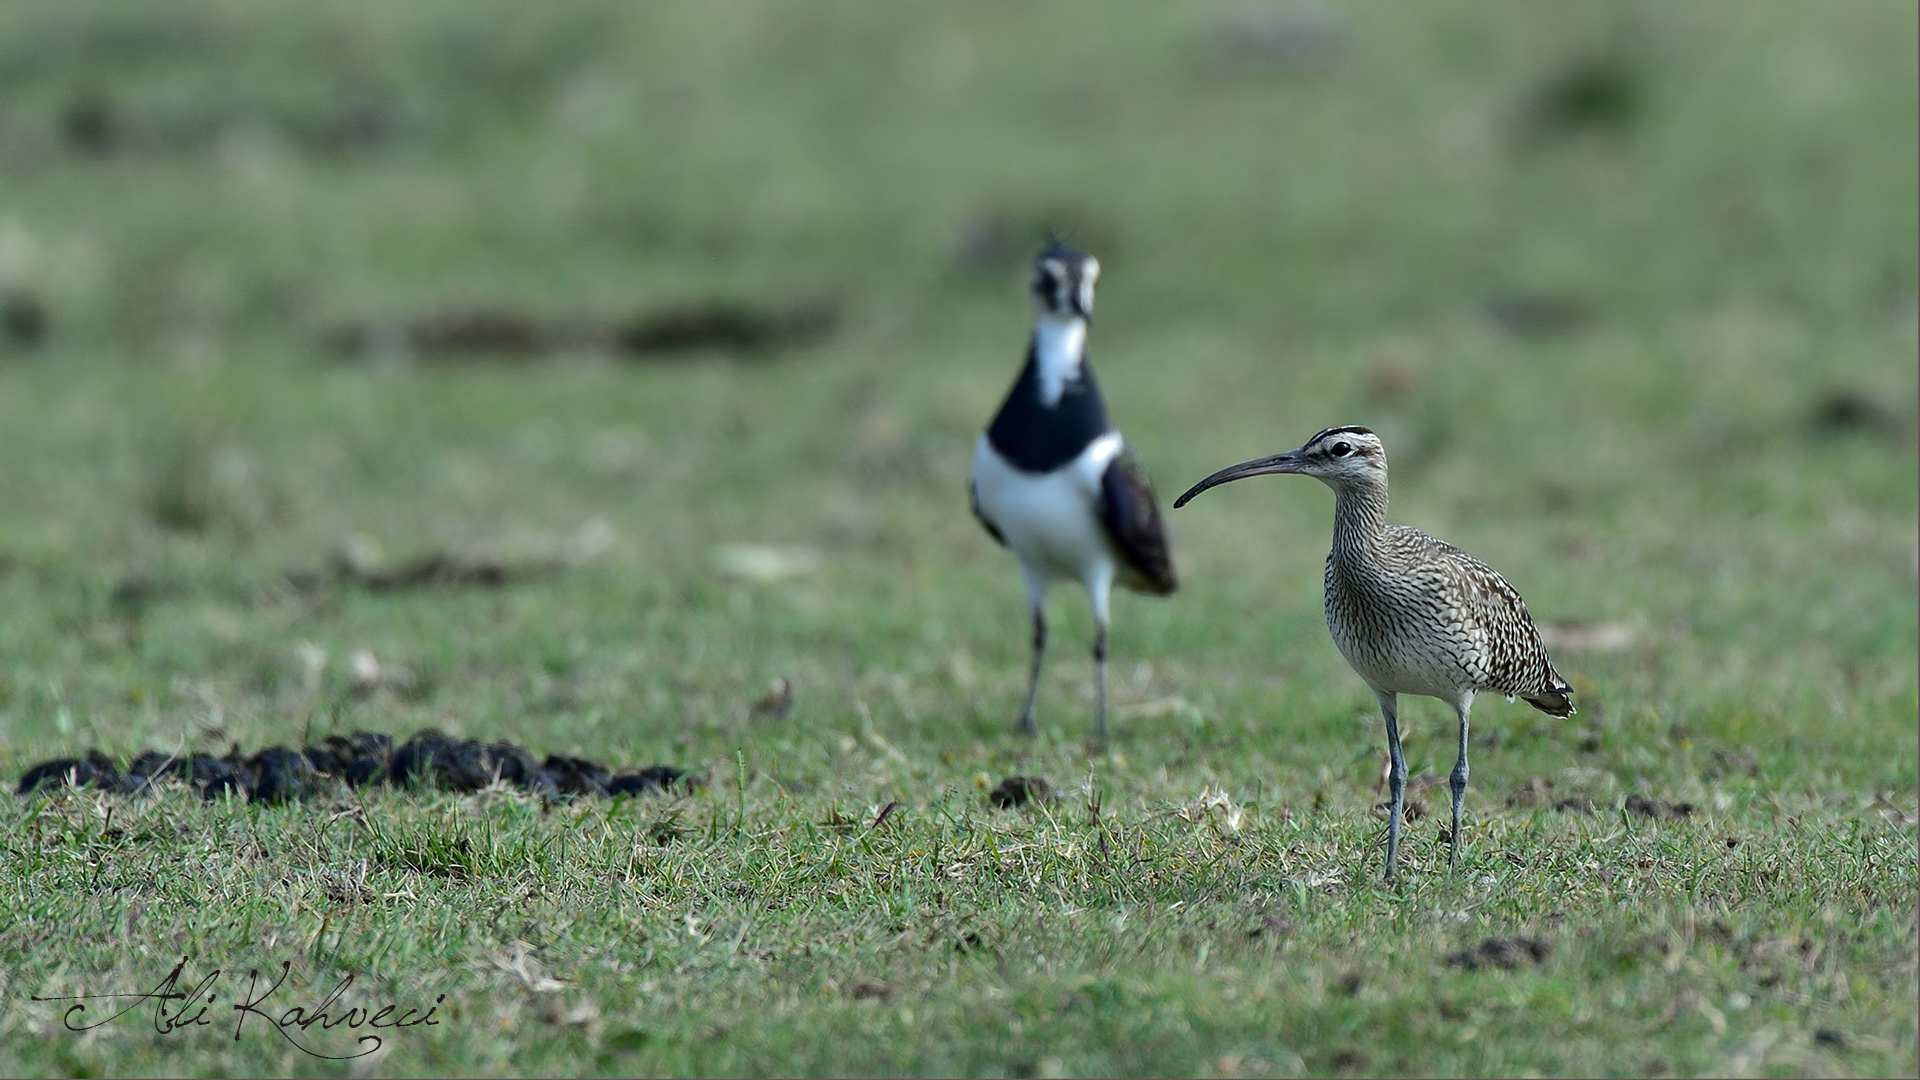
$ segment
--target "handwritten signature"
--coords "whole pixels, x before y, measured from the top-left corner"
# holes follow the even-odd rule
[[[234,998],[230,1007],[236,1014],[233,1038],[238,1041],[250,1017],[256,1017],[302,1053],[328,1060],[350,1060],[377,1052],[384,1044],[384,1036],[370,1032],[440,1025],[434,1014],[446,995],[439,995],[422,1015],[417,1006],[395,1015],[400,1006],[338,1008],[354,981],[354,975],[346,975],[325,998],[310,1006],[293,1005],[273,1017],[265,1003],[279,991],[290,973],[291,961],[284,961],[279,976],[262,989],[259,969],[249,970],[247,993]],[[215,969],[195,983],[185,984],[184,973],[191,958],[185,957],[151,990],[141,993],[97,994],[31,997],[36,1002],[76,1001],[63,1013],[63,1025],[70,1031],[83,1032],[109,1024],[146,1003],[152,1003],[154,1029],[164,1036],[189,1028],[212,1026],[221,969]],[[325,1054],[304,1042],[316,1027],[323,1032],[343,1028],[348,1032],[369,1031],[354,1040],[361,1049],[349,1054]],[[97,1021],[88,1016],[87,1000],[128,1001],[116,1011]]]

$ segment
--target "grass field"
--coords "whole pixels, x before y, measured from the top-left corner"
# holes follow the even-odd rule
[[[276,807],[66,791],[0,806],[0,1072],[35,1075],[674,1073],[1915,1075],[1920,994],[1920,713],[1916,16],[1912,5],[1107,5],[100,5],[42,2],[0,8],[0,776],[69,752],[250,748],[357,730],[442,730],[700,775],[693,795],[545,804],[505,789],[466,796],[366,790]],[[1116,601],[1113,740],[1093,750],[1086,604],[1059,591],[1037,741],[1013,735],[1028,648],[1018,572],[966,512],[971,444],[1013,378],[1028,327],[1026,261],[1054,226],[1103,260],[1094,360],[1110,403],[1169,499],[1205,473],[1346,422],[1378,429],[1393,460],[1393,513],[1499,566],[1557,638],[1581,711],[1565,722],[1489,697],[1478,708],[1462,872],[1448,877],[1439,814],[1410,825],[1404,883],[1381,887],[1383,734],[1371,695],[1338,657],[1319,614],[1332,499],[1300,478],[1234,485],[1170,516],[1181,593]],[[286,963],[272,1016],[354,979],[344,1004],[438,1010],[355,1063],[316,1059],[229,1002]],[[823,340],[630,356],[596,326],[711,303],[830,311]],[[148,991],[186,958],[181,990],[218,970],[209,1025],[158,1031],[150,1003],[83,1036],[39,997]],[[546,567],[500,584],[381,590],[311,583],[341,550],[393,565],[435,553]],[[1443,811],[1453,721],[1437,701],[1402,701],[1416,804]],[[439,353],[415,321],[457,315],[528,350]],[[1003,811],[986,792],[1010,774],[1046,777],[1060,797]],[[321,1054],[358,1052],[347,1031],[299,1032]],[[792,686],[784,720],[753,709],[775,678]]]

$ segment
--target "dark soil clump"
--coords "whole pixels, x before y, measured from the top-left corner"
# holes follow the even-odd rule
[[[598,795],[607,793],[612,774],[608,768],[600,763],[584,758],[565,755],[548,755],[543,768],[561,793],[571,795]]]
[[[1488,967],[1510,970],[1541,964],[1550,955],[1551,947],[1546,943],[1533,938],[1516,937],[1512,938],[1488,938],[1477,946],[1456,952],[1448,956],[1447,963],[1470,971]]]
[[[1636,794],[1627,796],[1624,805],[1625,810],[1631,813],[1662,820],[1681,820],[1691,817],[1695,811],[1695,805],[1687,802],[1675,802],[1659,799],[1649,798]]]
[[[53,759],[31,767],[23,774],[18,789],[19,794],[27,794],[42,786],[52,788],[64,786],[85,787],[104,787],[119,773],[112,761],[97,751],[90,751],[86,759],[65,758]]]
[[[582,757],[550,754],[543,763],[527,749],[509,740],[486,742],[451,737],[435,729],[425,729],[397,747],[385,733],[362,731],[347,735],[329,735],[302,750],[276,744],[247,757],[236,747],[221,758],[201,751],[184,757],[148,748],[137,755],[123,773],[115,760],[96,749],[83,758],[63,757],[42,762],[25,769],[17,790],[22,795],[64,787],[85,787],[126,795],[146,794],[163,781],[178,782],[211,801],[231,795],[268,805],[318,796],[339,783],[356,789],[384,783],[402,789],[429,787],[469,794],[500,783],[543,798],[639,795],[692,790],[698,785],[684,770],[664,764],[641,768],[616,768]]]
[[[693,783],[682,770],[666,765],[656,765],[645,769],[633,770],[623,770],[613,776],[606,786],[606,794],[612,796],[650,794],[669,791],[676,782],[684,782],[684,786],[691,788]]]
[[[1005,809],[1015,808],[1050,797],[1052,788],[1044,778],[1016,776],[1009,776],[989,792],[988,799],[996,808]]]

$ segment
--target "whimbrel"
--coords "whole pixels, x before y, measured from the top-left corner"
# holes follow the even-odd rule
[[[1085,350],[1099,263],[1090,256],[1055,242],[1039,256],[1032,291],[1039,309],[1023,369],[977,446],[969,485],[973,511],[991,536],[1016,554],[1023,572],[1034,632],[1029,684],[1018,728],[1029,735],[1036,731],[1035,707],[1047,636],[1044,603],[1047,589],[1062,580],[1079,583],[1089,595],[1096,629],[1093,647],[1097,681],[1096,740],[1106,737],[1106,666],[1110,592],[1116,582],[1135,591],[1164,596],[1176,590],[1176,580],[1153,488],[1140,458],[1110,421]]]
[[[1520,698],[1553,717],[1573,714],[1572,689],[1554,668],[1521,596],[1491,567],[1460,550],[1416,529],[1384,523],[1388,500],[1387,461],[1381,440],[1365,427],[1349,426],[1322,430],[1298,449],[1226,467],[1197,483],[1174,503],[1177,509],[1209,487],[1256,475],[1290,473],[1313,476],[1332,488],[1336,497],[1332,546],[1324,568],[1325,614],[1332,637],[1346,660],[1376,694],[1387,729],[1391,794],[1386,879],[1394,878],[1403,811],[1406,771],[1397,721],[1397,697],[1403,693],[1435,697],[1451,705],[1458,717],[1458,758],[1450,776],[1452,800],[1449,870],[1457,866],[1462,802],[1468,779],[1468,721],[1474,694],[1488,690]]]

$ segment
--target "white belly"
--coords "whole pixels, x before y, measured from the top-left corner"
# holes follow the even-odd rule
[[[1423,695],[1450,702],[1472,686],[1472,678],[1462,671],[1459,661],[1436,642],[1390,625],[1391,619],[1375,620],[1372,630],[1360,639],[1329,609],[1327,622],[1335,643],[1351,667],[1374,689],[1393,693]]]
[[[1023,472],[1005,462],[983,434],[977,445],[972,474],[975,495],[982,515],[995,526],[1038,586],[1065,579],[1086,584],[1096,579],[1112,580],[1118,561],[1099,515],[1101,481],[1106,469],[1122,447],[1121,435],[1115,430],[1094,441],[1077,459],[1053,473],[1035,475]]]
[[[1424,695],[1451,702],[1465,687],[1455,667],[1443,656],[1421,652],[1415,642],[1414,651],[1382,655],[1363,649],[1342,647],[1342,652],[1351,667],[1373,688],[1393,693]]]

